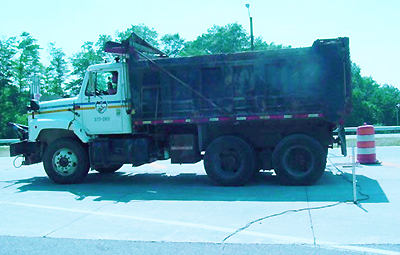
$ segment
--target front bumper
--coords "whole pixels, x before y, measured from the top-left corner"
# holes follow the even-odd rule
[[[11,157],[16,156],[23,155],[25,159],[23,162],[23,165],[29,165],[41,162],[42,161],[40,155],[41,154],[40,143],[34,142],[30,142],[26,140],[16,143],[10,145],[10,155]]]

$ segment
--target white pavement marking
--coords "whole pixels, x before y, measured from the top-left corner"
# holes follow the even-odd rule
[[[0,202],[1,203],[19,206],[54,210],[88,214],[95,215],[105,216],[129,219],[147,222],[167,224],[171,225],[196,228],[216,231],[228,233],[232,233],[237,230],[233,228],[220,227],[202,224],[185,222],[157,219],[118,214],[100,212],[66,208],[49,206],[38,205],[21,203],[13,202]],[[304,238],[292,237],[271,234],[249,231],[243,231],[239,234],[244,234],[252,236],[270,238],[274,239],[300,243],[313,244],[313,240]]]
[[[186,222],[174,221],[141,217],[134,216],[100,212],[96,211],[88,211],[84,210],[74,209],[59,207],[38,205],[21,203],[13,202],[8,202],[0,201],[0,204],[9,204],[11,205],[45,209],[71,212],[105,216],[120,218],[130,219],[140,221],[173,225],[178,226],[189,227],[217,231],[227,233],[234,233],[237,229],[222,227]],[[400,255],[400,252],[391,251],[378,249],[363,247],[348,245],[343,245],[331,242],[322,241],[318,241],[317,246],[340,250],[345,250],[365,252],[380,254],[396,255]],[[305,244],[314,244],[314,240],[305,238],[294,237],[271,234],[251,231],[244,230],[239,233],[245,235],[259,237],[284,241],[287,241]]]
[[[336,249],[341,250],[349,250],[362,252],[366,252],[379,254],[394,255],[399,255],[400,253],[400,252],[391,251],[387,250],[378,249],[363,247],[347,245],[343,245],[337,244],[336,245],[332,244],[330,245],[326,245],[322,247],[327,247]]]

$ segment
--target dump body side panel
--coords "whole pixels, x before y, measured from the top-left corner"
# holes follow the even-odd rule
[[[347,37],[329,40],[317,40],[311,48],[286,49],[230,54],[224,54],[154,60],[153,62],[132,60],[129,62],[132,97],[132,106],[134,110],[133,121],[146,121],[203,118],[214,118],[226,116],[271,115],[289,115],[320,114],[333,125],[338,125],[348,110],[350,104],[351,92],[350,65]]]

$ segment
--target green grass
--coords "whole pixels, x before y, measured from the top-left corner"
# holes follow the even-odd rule
[[[376,147],[377,146],[400,146],[400,137],[377,137],[375,140]],[[347,138],[347,146],[350,147],[354,145],[356,148],[356,138]]]
[[[0,146],[0,157],[9,157],[9,147],[7,146]]]

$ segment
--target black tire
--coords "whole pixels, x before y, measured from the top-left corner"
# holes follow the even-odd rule
[[[307,135],[295,134],[284,138],[276,147],[273,153],[273,164],[275,172],[281,184],[288,185],[311,185],[318,181],[325,171],[326,165],[326,154],[324,149],[317,140]]]
[[[70,139],[61,139],[56,141],[47,148],[44,153],[43,158],[43,162],[45,170],[49,178],[56,183],[63,184],[81,183],[88,173],[90,167],[89,163],[87,150],[83,146],[80,142]]]
[[[255,172],[255,153],[252,146],[239,137],[231,136],[221,136],[213,141],[208,147],[204,156],[204,165],[206,173],[212,180],[221,185],[228,186],[236,186],[243,185],[252,179]]]
[[[124,164],[114,164],[116,165],[112,165],[107,167],[96,167],[93,169],[100,173],[105,174],[109,173],[113,173],[119,170],[123,165]]]

